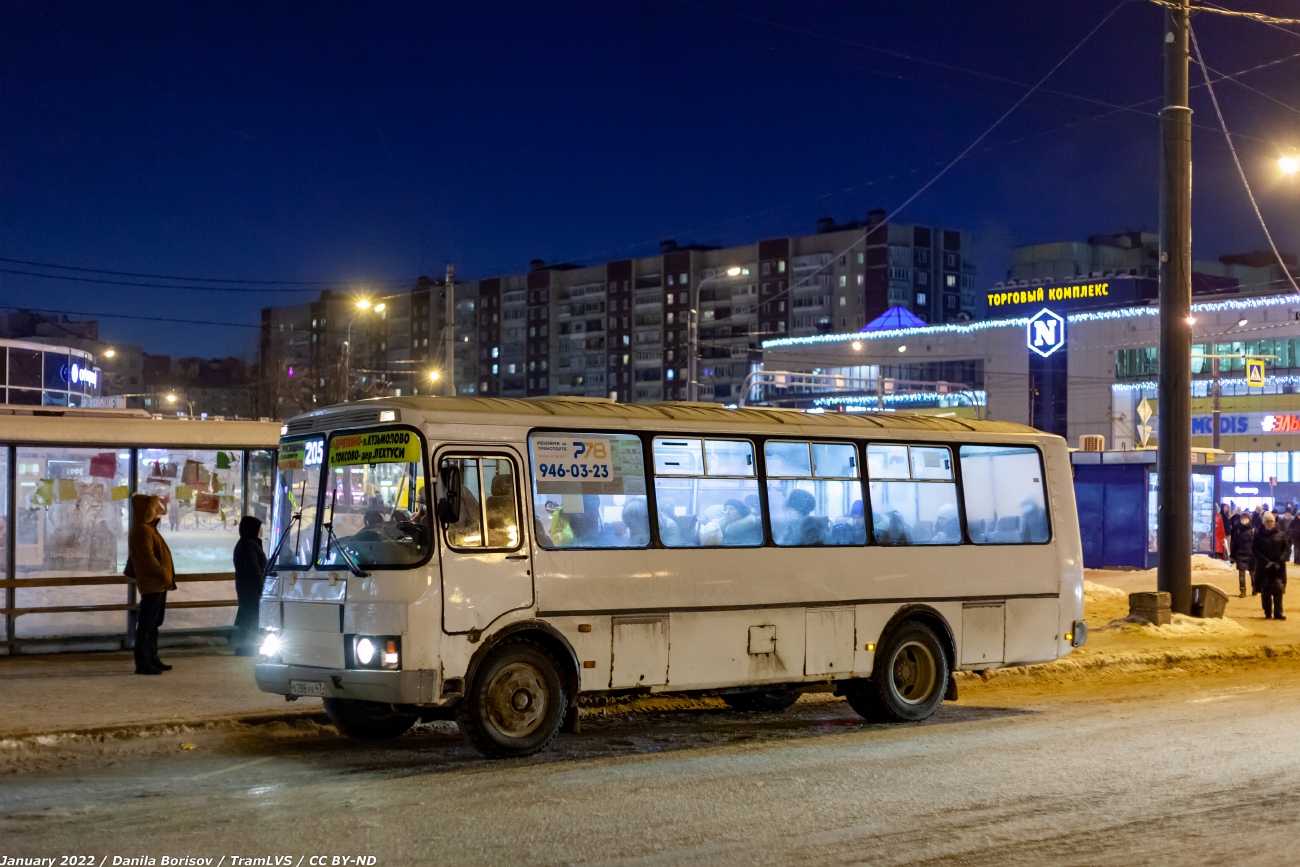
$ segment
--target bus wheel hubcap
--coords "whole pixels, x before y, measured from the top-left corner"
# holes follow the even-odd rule
[[[937,665],[929,648],[917,641],[909,641],[901,647],[895,657],[893,667],[893,684],[895,692],[902,701],[910,705],[922,704],[932,695],[937,675]]]
[[[547,710],[547,699],[544,679],[536,669],[524,663],[514,663],[504,667],[494,677],[488,687],[488,715],[495,728],[504,735],[516,738],[525,737],[536,731],[541,724]]]

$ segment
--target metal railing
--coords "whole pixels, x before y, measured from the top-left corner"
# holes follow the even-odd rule
[[[130,649],[134,642],[135,620],[139,605],[134,580],[122,574],[93,576],[58,576],[0,580],[8,605],[0,609],[6,625],[5,644],[9,655],[17,655],[23,646],[56,644],[79,645],[102,645],[107,642],[115,642],[123,649]],[[23,638],[17,635],[18,617],[46,614],[90,614],[123,611],[126,615],[124,629],[120,632],[53,635]],[[38,588],[110,586],[121,585],[127,587],[126,600],[121,603],[95,604],[64,604],[29,606],[17,606],[17,590]],[[220,599],[216,600],[168,600],[168,610],[231,607],[239,605],[237,600]],[[177,574],[175,578],[177,584],[234,580],[234,572]],[[162,634],[168,636],[209,635],[226,635],[233,627],[193,627],[163,630]]]
[[[915,380],[878,376],[874,377],[850,376],[841,374],[775,370],[756,370],[747,375],[742,384],[738,404],[743,407],[749,404],[750,393],[761,388],[763,401],[775,405],[834,395],[861,397],[874,400],[876,410],[883,410],[888,398],[908,394],[959,395],[969,396],[971,405],[982,411],[975,389],[964,383],[939,380]]]

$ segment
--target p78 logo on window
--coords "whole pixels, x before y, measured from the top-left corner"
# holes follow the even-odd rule
[[[608,444],[604,441],[573,441],[574,452],[573,456],[574,460],[601,461],[608,461],[609,453]]]

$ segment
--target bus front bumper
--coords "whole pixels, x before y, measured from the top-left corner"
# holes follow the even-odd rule
[[[253,666],[259,690],[269,693],[301,697],[343,698],[397,704],[431,704],[435,702],[437,689],[437,672],[431,670],[387,671],[333,669],[272,663],[261,663]]]

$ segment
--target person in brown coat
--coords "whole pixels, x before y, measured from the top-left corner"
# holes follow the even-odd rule
[[[128,544],[128,558],[124,574],[134,579],[139,597],[134,649],[136,674],[157,675],[172,668],[158,657],[158,633],[164,617],[167,591],[176,589],[171,551],[158,529],[158,523],[166,513],[166,507],[156,495],[136,494],[131,497],[131,522]]]

